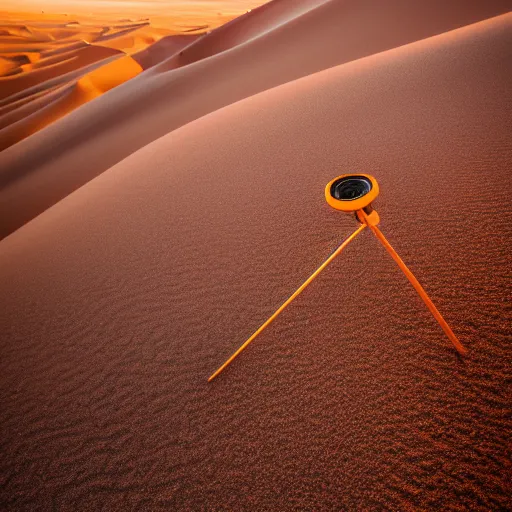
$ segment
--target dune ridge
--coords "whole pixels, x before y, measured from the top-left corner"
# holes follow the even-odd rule
[[[387,4],[366,0],[362,2],[330,0],[322,3],[312,2],[313,8],[268,31],[269,21],[262,16],[262,35],[252,39],[230,49],[197,61],[189,65],[166,71],[160,69],[166,61],[89,103],[50,126],[0,153],[0,236],[7,235],[71,192],[130,154],[166,133],[215,110],[254,94],[311,73],[421,39],[508,11],[507,2],[497,1],[474,5],[460,0],[413,3],[403,0],[393,0]],[[235,33],[240,33],[244,24],[231,24]],[[107,148],[103,142],[106,137],[110,142]],[[190,45],[199,47],[200,40]],[[244,19],[251,20],[252,11]]]
[[[510,176],[510,15],[504,15],[313,74],[250,97],[202,117],[150,143],[72,193],[0,242],[0,285],[5,299],[0,311],[3,475],[2,500],[6,508],[201,510],[508,510],[511,505],[509,490],[510,374],[510,309],[503,308],[510,293]],[[376,203],[386,235],[423,284],[470,352],[461,361],[404,277],[369,233],[362,235],[221,379],[208,386],[206,378],[356,226],[354,218],[329,209],[323,198],[324,183],[346,171],[368,171],[378,178],[382,192]]]
[[[167,59],[156,69],[160,71],[173,69],[184,66],[230,49],[261,36],[322,5],[331,0],[279,0],[269,2],[238,17],[205,35],[183,50]]]

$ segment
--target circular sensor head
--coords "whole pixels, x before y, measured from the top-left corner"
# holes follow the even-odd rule
[[[353,212],[364,208],[369,205],[378,196],[379,188],[376,180],[372,176],[364,174],[346,174],[338,177],[327,184],[325,191],[326,200],[330,206],[338,210],[349,212]]]

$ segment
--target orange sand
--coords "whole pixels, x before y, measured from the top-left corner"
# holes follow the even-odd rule
[[[103,24],[86,19],[63,17],[38,18],[27,14],[5,13],[0,21],[0,125],[4,129],[0,137],[0,151],[16,143],[65,115],[79,106],[140,73],[143,69],[159,62],[154,57],[155,52],[147,49],[162,39],[180,38],[180,36],[169,36],[170,30],[151,26],[148,21],[131,22],[127,21],[110,24]],[[149,51],[153,58],[138,58],[139,53]],[[94,81],[94,88],[83,87],[85,81]],[[55,94],[55,88],[59,88],[59,93]]]
[[[2,448],[0,503],[10,510],[494,510],[510,510],[510,351],[511,179],[511,16],[502,2],[424,1],[353,1],[331,0],[273,25],[262,14],[279,5],[278,1],[252,12],[261,19],[262,34],[223,51],[211,32],[213,50],[196,42],[191,64],[152,67],[0,153],[0,217],[4,238],[0,243],[0,417]],[[352,171],[368,172],[378,178],[382,193],[376,202],[383,233],[413,271],[469,352],[462,360],[388,254],[367,229],[213,385],[205,380],[305,279],[357,225],[354,217],[330,210],[323,197],[324,185],[337,175]]]

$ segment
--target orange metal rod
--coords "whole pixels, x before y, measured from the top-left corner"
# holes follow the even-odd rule
[[[384,236],[377,226],[373,225],[368,225],[377,238],[382,244],[406,276],[424,302],[447,336],[460,354],[465,354],[466,350],[455,335],[452,330],[418,281]],[[363,215],[366,219],[366,214]]]
[[[364,223],[359,228],[346,239],[322,264],[276,311],[244,344],[217,370],[209,377],[208,382],[212,381],[216,377],[254,340],[265,328],[269,326],[286,307],[309,285],[333,259],[337,257],[342,251],[366,226]]]

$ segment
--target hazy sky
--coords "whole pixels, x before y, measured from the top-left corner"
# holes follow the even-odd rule
[[[216,12],[229,13],[240,13],[266,2],[262,0],[7,0],[3,0],[2,5],[16,6],[17,10],[21,11],[25,9],[30,10],[61,13],[66,12],[86,13],[119,12],[135,12],[146,13],[152,12],[160,14],[164,12],[169,13],[173,11],[181,13],[187,12],[195,14]]]

